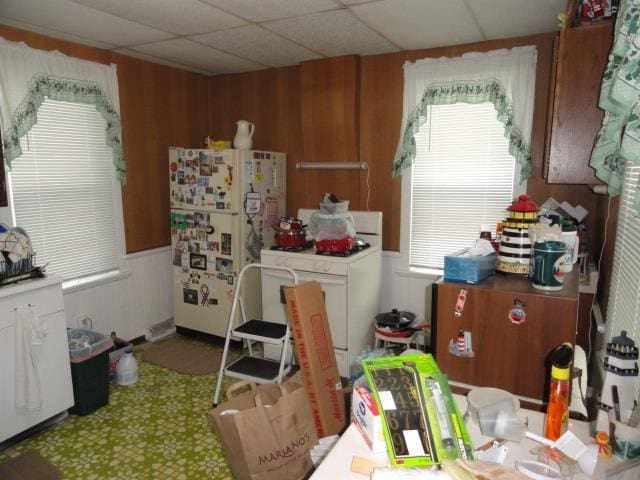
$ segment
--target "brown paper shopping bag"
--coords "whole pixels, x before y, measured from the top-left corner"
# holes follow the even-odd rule
[[[227,392],[228,401],[211,411],[209,416],[223,447],[229,465],[237,480],[269,480],[296,479],[304,477],[313,467],[309,452],[317,444],[317,436],[306,392],[300,380],[295,378],[279,385],[257,385],[244,381],[232,385]],[[234,396],[235,390],[251,384],[251,391]]]

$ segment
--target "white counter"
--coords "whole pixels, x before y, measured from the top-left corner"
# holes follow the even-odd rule
[[[387,454],[372,454],[360,433],[353,423],[351,424],[311,477],[312,480],[338,479],[343,480],[363,480],[368,477],[350,471],[350,466],[354,456],[364,457],[378,463],[384,463],[388,461]],[[508,453],[505,464],[512,466],[517,459],[528,459],[535,460],[535,456],[529,452],[540,444],[525,438],[522,443],[506,442]],[[520,409],[518,415],[524,421],[528,419],[529,430],[534,433],[542,434],[544,419],[544,413],[524,409]],[[589,435],[589,426],[587,422],[570,420],[569,429],[581,439],[586,444],[593,443],[593,439]],[[473,444],[476,448],[489,442],[494,439],[482,435],[477,425],[473,421],[467,420],[467,428]],[[618,460],[614,458],[609,460],[600,460],[595,473],[591,479],[603,479],[605,470]],[[466,397],[459,395],[453,395],[461,413],[466,411]],[[580,473],[574,476],[574,480],[585,480],[590,478]]]

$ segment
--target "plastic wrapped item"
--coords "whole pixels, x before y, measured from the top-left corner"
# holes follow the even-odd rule
[[[333,194],[326,193],[323,199],[319,204],[320,210],[313,213],[309,221],[308,230],[308,237],[316,242],[317,247],[320,249],[324,248],[330,251],[346,250],[350,250],[352,246],[352,242],[356,235],[355,224],[353,217],[348,211],[349,201],[339,201]],[[349,241],[346,243],[338,243],[341,241]]]
[[[308,227],[314,241],[333,240],[340,240],[346,238],[355,238],[356,232],[353,217],[349,212],[343,213],[330,213],[314,212],[310,219]]]
[[[73,363],[79,363],[84,361],[110,349],[113,345],[113,341],[107,336],[90,330],[80,329],[72,329],[67,331],[70,360]]]

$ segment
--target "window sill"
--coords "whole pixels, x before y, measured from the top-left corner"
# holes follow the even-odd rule
[[[443,270],[427,268],[410,267],[408,268],[404,268],[396,269],[395,272],[398,276],[410,278],[429,279],[435,281],[443,276]]]
[[[131,277],[131,270],[124,270],[120,269],[120,270],[84,277],[80,279],[68,281],[62,283],[63,294],[72,293],[101,285],[119,281]]]

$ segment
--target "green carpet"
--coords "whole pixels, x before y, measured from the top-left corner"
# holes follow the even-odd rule
[[[140,353],[146,346],[136,347],[136,356],[140,365],[140,381],[131,387],[111,386],[108,405],[85,417],[72,417],[1,452],[0,463],[29,449],[35,449],[62,472],[65,479],[76,480],[120,479],[127,480],[164,479],[178,480],[219,479],[234,479],[227,466],[221,446],[208,421],[207,414],[211,407],[216,375],[191,376],[178,373],[140,361]],[[233,379],[226,379],[222,387],[224,392]]]

